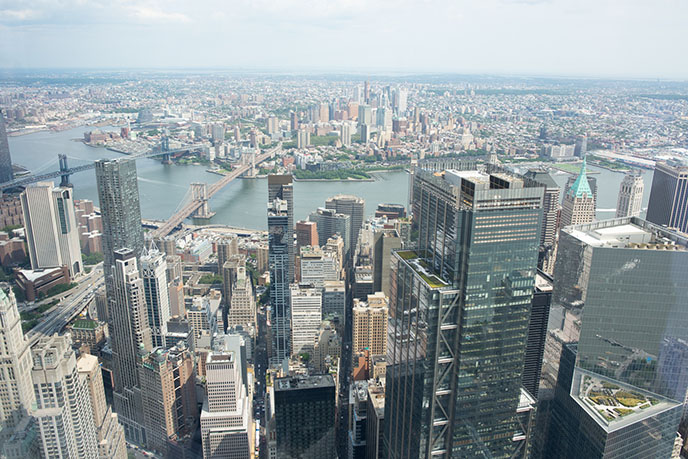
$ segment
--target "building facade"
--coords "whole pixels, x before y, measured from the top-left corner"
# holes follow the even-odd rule
[[[147,307],[148,321],[152,336],[152,343],[153,347],[166,346],[167,324],[170,318],[169,289],[167,279],[167,266],[165,254],[152,247],[150,250],[144,250],[140,259],[141,269],[141,276],[143,280],[145,299]]]
[[[630,173],[625,175],[621,183],[618,197],[616,213],[616,218],[627,217],[636,217],[640,215],[644,188],[644,182],[642,176],[636,173]]]
[[[655,168],[647,211],[647,220],[659,225],[665,225],[670,228],[674,228],[688,234],[688,166],[680,164],[672,164],[658,163]]]

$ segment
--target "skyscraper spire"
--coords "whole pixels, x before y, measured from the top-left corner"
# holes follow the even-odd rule
[[[583,160],[580,173],[568,192],[569,195],[581,198],[584,197],[591,197],[593,193],[590,187],[587,176],[587,162],[586,157],[583,157]]]

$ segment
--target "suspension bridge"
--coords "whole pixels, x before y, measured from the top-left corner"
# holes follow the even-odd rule
[[[281,144],[276,146],[259,155],[252,154],[247,156],[242,165],[236,168],[231,172],[225,175],[218,181],[209,186],[204,183],[192,183],[185,196],[171,217],[161,226],[152,232],[153,236],[159,238],[166,236],[170,233],[187,218],[193,216],[199,218],[209,218],[214,214],[210,211],[209,202],[210,198],[236,178],[248,172],[250,176],[255,174],[255,166],[270,158],[274,157],[277,152],[281,150]]]
[[[82,158],[73,158],[63,154],[58,154],[59,170],[47,172],[42,172],[55,164],[50,162],[30,175],[19,177],[11,181],[0,184],[0,190],[4,191],[8,189],[25,186],[37,182],[54,179],[60,177],[61,179],[60,186],[70,186],[69,181],[71,174],[93,169],[95,168],[95,162],[86,160],[85,164],[70,167],[68,163],[68,159],[84,162]],[[148,158],[162,156],[164,162],[169,162],[170,157],[177,154],[201,150],[208,147],[201,145],[191,145],[169,150],[169,145],[168,141],[165,137],[162,142],[149,151],[128,156],[133,159]]]

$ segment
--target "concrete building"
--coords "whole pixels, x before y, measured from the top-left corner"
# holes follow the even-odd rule
[[[367,303],[354,298],[352,317],[352,354],[368,349],[371,355],[385,355],[387,351],[387,333],[388,307],[389,301],[386,295],[382,292],[377,292],[367,296]]]
[[[352,247],[351,228],[351,218],[349,215],[338,213],[333,209],[320,208],[310,214],[309,219],[317,224],[317,229],[319,238],[318,245],[322,246],[326,244],[328,239],[337,234],[341,237],[344,243],[344,257],[347,258]]]
[[[594,193],[590,186],[587,176],[586,165],[586,159],[584,158],[580,172],[573,184],[565,192],[562,206],[561,219],[560,223],[561,227],[589,223],[593,221],[595,217],[596,202]]]
[[[9,147],[5,125],[4,115],[0,109],[0,183],[7,182],[13,180],[14,176],[12,162]]]
[[[242,326],[245,330],[255,333],[256,327],[256,303],[250,276],[247,275],[245,267],[239,267],[237,271],[237,277],[234,283],[230,305],[227,315],[227,329],[238,326]]]
[[[146,446],[170,458],[175,449],[194,433],[198,419],[198,415],[195,386],[195,374],[192,354],[183,343],[169,349],[157,348],[150,353],[142,355],[142,364],[140,368],[140,375],[144,423],[146,434]]]
[[[90,405],[96,430],[99,459],[127,459],[127,452],[123,428],[118,421],[118,416],[112,412],[106,401],[103,383],[102,372],[97,357],[89,354],[81,354],[77,361],[77,370],[80,376],[86,383],[90,400]]]
[[[616,214],[616,218],[625,217],[636,217],[640,215],[644,188],[644,182],[642,176],[636,173],[630,173],[625,175],[620,187],[617,204]]]
[[[252,457],[254,446],[251,412],[251,400],[247,393],[242,376],[242,363],[241,354],[234,352],[212,352],[207,355],[205,363],[206,387],[206,396],[201,414],[201,434],[204,458],[248,459]]]
[[[127,440],[137,444],[144,444],[146,437],[143,422],[143,411],[139,373],[139,352],[150,352],[152,348],[152,336],[148,321],[148,316],[143,281],[139,273],[137,260],[134,251],[125,248],[114,251],[113,282],[112,289],[108,296],[110,321],[109,328],[111,340],[114,384],[113,393],[113,407],[125,429]]]
[[[141,270],[141,276],[143,280],[145,298],[147,307],[148,321],[152,336],[152,343],[153,347],[166,347],[165,338],[167,334],[167,323],[170,318],[169,290],[167,276],[167,268],[166,257],[164,253],[160,252],[152,246],[150,250],[144,250],[140,258]]]
[[[344,281],[325,281],[322,296],[322,312],[324,318],[336,318],[337,322],[342,325],[345,319],[346,299],[346,285]]]
[[[366,436],[365,459],[384,459],[383,450],[384,418],[385,404],[385,391],[384,380],[369,381],[367,393],[366,424]]]
[[[365,217],[365,201],[361,198],[350,195],[337,195],[327,199],[324,206],[328,209],[334,210],[338,213],[348,215],[350,218],[350,246],[353,251],[361,228]]]
[[[11,289],[7,293],[0,288],[0,373],[7,376],[0,378],[0,429],[0,440],[6,440],[23,419],[27,417],[29,409],[34,402],[34,394],[31,382],[31,355],[28,342],[24,335],[15,297]]]
[[[39,441],[42,457],[61,457],[95,459],[99,457],[97,430],[94,420],[89,390],[86,381],[80,377],[77,367],[76,356],[71,347],[71,339],[67,336],[42,337],[31,349],[32,366],[31,373],[35,397],[35,404],[32,408],[32,415],[36,420],[40,437]]]
[[[295,232],[296,234],[297,254],[301,247],[308,246],[319,246],[319,240],[316,222],[300,220],[296,224]]]
[[[303,246],[300,250],[300,282],[303,284],[310,284],[317,288],[323,288],[326,281],[336,281],[340,280],[340,274],[338,270],[338,261],[333,257],[331,252],[324,253],[318,246]]]
[[[67,188],[55,188],[52,182],[41,182],[27,187],[21,195],[21,200],[27,241],[32,269],[50,268],[68,266],[71,278],[80,275],[83,271],[79,238],[79,227],[75,214],[72,190]]]
[[[321,289],[312,288],[296,284],[292,284],[290,291],[291,332],[292,355],[297,355],[304,352],[311,353],[319,330],[322,318],[322,294]]]

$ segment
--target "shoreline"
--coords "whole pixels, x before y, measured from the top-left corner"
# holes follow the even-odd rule
[[[304,182],[372,182],[377,181],[373,178],[365,179],[355,179],[351,178],[343,179],[324,179],[326,178],[319,179],[315,178],[311,179],[299,179],[294,177],[293,181]]]

